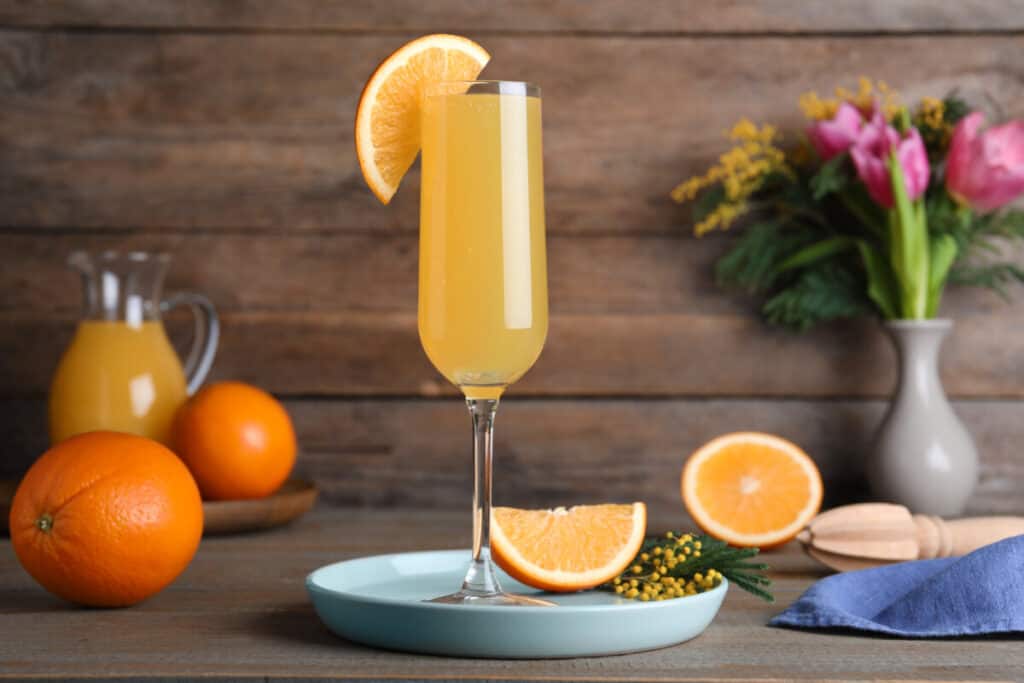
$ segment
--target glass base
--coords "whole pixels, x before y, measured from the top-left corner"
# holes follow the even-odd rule
[[[556,603],[542,599],[501,592],[489,593],[477,593],[463,590],[456,593],[435,598],[425,601],[435,603],[473,605],[501,606],[557,607]]]
[[[483,548],[475,559],[471,562],[461,589],[455,593],[424,601],[448,604],[510,606],[527,606],[556,607],[556,603],[547,600],[507,593],[502,591],[490,559],[489,548]]]

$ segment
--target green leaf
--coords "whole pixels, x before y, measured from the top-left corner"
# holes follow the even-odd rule
[[[888,160],[894,203],[894,207],[889,213],[891,264],[900,288],[900,318],[921,319],[926,317],[928,297],[928,266],[929,260],[928,237],[924,215],[920,203],[912,203],[907,193],[902,170],[893,151]]]
[[[848,154],[841,154],[824,163],[816,173],[809,179],[809,185],[812,191],[812,196],[815,201],[819,201],[830,194],[839,192],[849,183],[850,179],[847,162]]]
[[[925,201],[925,210],[930,235],[943,234],[950,234],[960,245],[965,246],[970,241],[972,233],[983,222],[989,220],[984,217],[975,218],[970,210],[965,210],[954,201],[943,188],[940,192],[928,195]]]
[[[1000,212],[978,215],[963,207],[956,207],[956,215],[960,224],[951,231],[960,246],[957,262],[957,268],[966,272],[974,272],[975,268],[970,262],[976,260],[982,255],[992,256],[998,254],[1006,241],[1014,241],[1024,238],[1024,211],[1017,209],[1006,209]],[[941,229],[943,225],[950,225],[947,217],[936,226]]]
[[[777,267],[792,254],[814,239],[816,233],[809,229],[785,229],[780,220],[751,224],[729,252],[716,263],[716,278],[719,284],[740,287],[752,293],[765,292],[773,286],[780,274]]]
[[[1005,286],[1014,282],[1024,285],[1024,269],[1012,263],[993,263],[975,266],[956,265],[951,269],[948,280],[950,283],[963,286],[972,286],[990,289],[996,292],[1005,299],[1010,299]]]
[[[1005,299],[1009,300],[1008,285],[1015,283],[1024,284],[1024,269],[1012,262],[992,262],[987,260],[998,254],[1007,242],[1024,239],[1024,210],[1008,208],[996,213],[978,215],[961,207],[959,213],[964,226],[958,234],[959,248],[957,256],[947,278],[948,282],[956,285],[980,287],[995,291]]]
[[[954,127],[959,121],[970,113],[971,109],[968,103],[953,92],[946,96],[943,101],[944,105],[944,109],[943,116],[944,122]]]
[[[888,262],[874,247],[865,241],[861,240],[857,244],[867,276],[868,286],[867,291],[868,295],[878,308],[884,318],[889,319],[895,319],[899,317],[899,306],[898,285]]]
[[[869,304],[864,297],[864,282],[843,263],[834,260],[823,262],[802,271],[795,281],[771,296],[763,306],[762,313],[769,322],[802,331],[820,323],[841,318],[855,317],[870,312]]]
[[[699,194],[693,203],[692,218],[695,223],[702,221],[715,211],[719,205],[725,201],[726,197],[725,189],[719,184],[708,188]]]
[[[820,241],[802,249],[789,257],[777,266],[777,272],[781,273],[798,268],[806,266],[833,256],[855,246],[856,241],[849,237],[843,236],[839,236]]]
[[[948,234],[942,234],[934,237],[930,243],[929,281],[927,317],[936,317],[947,276],[952,265],[956,259],[959,249],[958,241]]]
[[[873,201],[862,182],[851,186],[845,191],[838,195],[842,207],[870,234],[880,239],[886,239],[886,233],[885,226],[888,215]]]
[[[899,116],[895,123],[897,128],[901,134],[905,134],[913,127],[908,109],[905,107],[901,107],[899,111]]]
[[[985,232],[988,234],[1011,239],[1015,239],[1024,238],[1024,211],[1015,209],[1007,209],[995,214],[988,215],[989,220]]]

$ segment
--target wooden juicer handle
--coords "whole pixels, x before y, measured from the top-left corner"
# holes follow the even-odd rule
[[[904,561],[964,555],[986,545],[1014,536],[1024,534],[1024,517],[989,517],[946,521],[931,515],[913,515],[903,506],[885,503],[865,503],[834,508],[818,515],[797,537],[809,555],[835,570],[844,571],[867,568]]]
[[[928,515],[912,515],[917,530],[918,558],[924,559],[965,555],[977,549],[1010,537],[1024,534],[1024,517],[987,517],[971,518],[947,521],[937,517]]]

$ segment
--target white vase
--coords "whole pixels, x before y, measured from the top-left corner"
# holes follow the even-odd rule
[[[938,362],[941,343],[952,327],[952,321],[945,319],[888,321],[884,325],[899,355],[899,383],[888,411],[876,434],[867,465],[868,480],[875,495],[884,500],[904,505],[914,512],[948,517],[962,514],[978,480],[978,457],[972,438],[950,405],[939,377]]]

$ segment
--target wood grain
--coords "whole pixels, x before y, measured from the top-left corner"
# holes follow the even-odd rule
[[[878,397],[888,396],[895,380],[895,358],[880,330],[870,323],[835,325],[804,336],[765,328],[760,321],[745,315],[594,315],[559,315],[553,318],[544,352],[535,367],[511,390],[514,396]],[[268,313],[224,314],[221,346],[212,378],[245,380],[285,395],[324,396],[454,395],[454,389],[431,367],[419,344],[414,313]],[[1024,348],[1024,320],[966,317],[959,322],[942,355],[944,387],[954,398],[1018,398],[1024,395],[1024,370],[1019,361],[1019,349]],[[74,320],[0,315],[0,396],[43,396],[60,356],[72,337]],[[180,318],[171,328],[178,333],[187,326]]]
[[[499,504],[540,507],[607,500],[647,502],[654,516],[667,519],[684,514],[679,497],[679,473],[688,454],[715,436],[735,430],[767,431],[795,440],[815,458],[825,479],[830,505],[864,494],[860,468],[884,406],[881,402],[748,401],[744,400],[686,401],[517,401],[511,397],[502,404],[496,439],[497,466],[495,496]],[[302,470],[322,487],[327,500],[345,505],[435,507],[464,506],[471,487],[468,420],[458,400],[439,402],[289,402],[301,435],[304,450]],[[981,482],[969,505],[971,514],[1024,513],[1018,490],[1024,481],[1024,468],[1011,444],[1024,437],[1018,406],[1011,402],[961,402],[955,407],[976,439],[982,459]]]
[[[496,494],[498,503],[541,507],[601,500],[648,501],[654,516],[667,519],[683,514],[678,491],[678,474],[687,455],[715,436],[734,430],[768,431],[792,439],[813,455],[822,471],[831,505],[863,492],[860,469],[871,438],[886,405],[875,401],[817,401],[683,400],[519,401],[510,396],[502,405],[496,440],[499,457]],[[288,402],[303,439],[303,470],[324,487],[329,501],[366,506],[464,506],[466,491],[471,490],[468,419],[459,400],[437,402]],[[1024,513],[1019,491],[1024,482],[1024,468],[1015,446],[1024,436],[1015,402],[956,402],[955,408],[975,438],[982,458],[981,482],[969,505],[970,514]]]
[[[165,252],[173,256],[165,291],[202,291],[224,312],[415,312],[417,304],[418,234],[231,234],[174,232],[111,234],[75,233],[57,236],[0,232],[0,254],[12,254],[0,270],[0,313],[71,317],[80,313],[79,275],[64,264],[72,251],[139,250]],[[622,235],[554,235],[547,237],[549,297],[553,315],[680,315],[751,315],[759,302],[741,291],[723,289],[715,284],[714,263],[733,243],[728,235],[696,239],[681,229],[674,234]],[[984,290],[949,289],[941,313],[954,318],[982,319],[1003,329],[1003,320],[1024,315],[1024,301],[1009,302]],[[1024,247],[1004,250],[1004,258],[1024,260]]]
[[[71,335],[79,304],[79,282],[63,262],[70,250],[147,249],[175,253],[167,290],[200,290],[214,301],[224,317],[225,329],[214,377],[245,379],[284,394],[317,395],[434,395],[452,391],[429,366],[420,348],[415,326],[416,236],[331,234],[282,236],[178,233],[115,236],[70,234],[57,238],[18,234],[0,235],[0,253],[18,254],[0,270],[0,395],[41,395]],[[768,328],[753,317],[757,302],[739,293],[724,292],[713,285],[713,262],[728,242],[684,236],[607,237],[578,235],[549,238],[549,262],[552,327],[541,362],[515,389],[520,395],[611,395],[880,396],[890,391],[894,371],[892,353],[872,323],[837,325],[803,336]],[[969,290],[952,290],[942,312],[960,322],[944,350],[945,388],[956,396],[1022,396],[1024,372],[1015,349],[1024,347],[1023,300],[1011,305],[993,295]],[[172,320],[171,330],[188,327],[180,317]]]
[[[679,494],[679,478],[683,461],[693,450],[717,435],[738,430],[768,431],[791,439],[815,458],[823,474],[828,505],[849,502],[865,496],[861,467],[871,436],[886,407],[881,401],[741,400],[540,400],[509,397],[502,402],[497,428],[495,497],[499,504],[542,507],[587,502],[642,500],[648,504],[652,515],[666,521],[685,517]],[[471,489],[469,421],[461,401],[454,397],[444,400],[287,400],[302,450],[297,472],[317,484],[326,502],[374,508],[403,507],[465,509]],[[1017,446],[1024,438],[1019,403],[1010,401],[959,401],[954,406],[977,441],[982,467],[981,481],[969,506],[970,514],[1023,514],[1024,504],[1019,494],[1024,482],[1024,466]],[[0,428],[6,461],[0,462],[0,476],[17,476],[45,447],[45,406],[41,400],[10,400],[0,402],[5,414],[13,417]]]
[[[18,254],[0,269],[0,311],[49,315],[76,315],[81,307],[78,276],[64,264],[70,251],[81,249],[96,253],[107,249],[163,251],[174,255],[166,290],[199,289],[225,311],[336,311],[415,312],[417,304],[418,235],[414,234],[239,235],[235,234],[170,234],[115,235],[73,234],[47,239],[35,234],[0,234],[0,254]],[[734,313],[749,310],[748,301],[723,294],[714,286],[713,263],[728,241],[679,236],[599,237],[552,236],[547,240],[550,301],[555,313]]]
[[[765,628],[766,621],[823,574],[792,546],[765,556],[772,566],[778,605],[769,605],[733,589],[719,614],[702,637],[681,646],[632,655],[586,659],[515,661],[459,659],[401,654],[368,649],[334,637],[319,623],[303,590],[303,578],[314,568],[343,559],[370,554],[467,546],[466,515],[422,510],[372,511],[325,509],[287,528],[264,534],[204,540],[194,562],[169,589],[137,607],[119,610],[81,610],[45,594],[18,566],[8,541],[0,542],[0,678],[81,678],[91,680],[202,677],[206,680],[241,681],[275,679],[373,681],[418,679],[473,681],[688,681],[1015,680],[1024,665],[1024,651],[1016,639],[907,640]]]
[[[158,0],[24,0],[0,9],[0,22],[25,26],[91,27],[245,30],[336,31],[429,31],[659,33],[813,33],[830,32],[981,31],[1008,32],[1024,28],[1024,4],[1018,0],[963,0],[941,3],[918,0],[831,0],[825,3],[796,0],[732,0],[710,3],[699,0],[645,0],[642,12],[630,0],[515,0],[497,5],[466,0],[434,0],[426,4],[415,0],[360,1],[338,0],[290,0],[286,3],[255,0],[181,0],[171,3]]]
[[[382,208],[362,184],[350,131],[361,85],[376,63],[409,36],[256,34],[53,32],[0,30],[0,89],[5,111],[0,123],[0,200],[5,224],[21,228],[333,231],[416,231],[419,181],[413,172],[390,207]],[[546,212],[551,232],[641,233],[679,231],[687,215],[666,196],[677,182],[702,169],[723,150],[722,131],[742,116],[773,121],[794,132],[803,125],[795,100],[809,88],[827,92],[863,73],[886,80],[912,100],[921,94],[942,95],[953,89],[1006,116],[1024,114],[1024,83],[1009,65],[1024,63],[1024,42],[1017,37],[912,36],[785,39],[654,37],[646,39],[539,36],[487,37],[486,46],[496,57],[485,74],[491,78],[528,78],[544,86]]]

